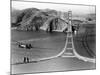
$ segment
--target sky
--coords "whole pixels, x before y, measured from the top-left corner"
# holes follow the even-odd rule
[[[44,3],[30,2],[14,1],[12,1],[12,6],[11,4],[12,8],[22,10],[23,9],[30,8],[34,7],[32,8],[45,9],[52,9],[60,11],[67,12],[69,10],[73,11],[72,12],[72,13],[77,14],[86,14],[95,13],[95,6],[90,6],[80,5],[76,5],[62,4],[58,4]]]

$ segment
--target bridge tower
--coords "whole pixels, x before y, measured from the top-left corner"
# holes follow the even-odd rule
[[[62,53],[62,57],[75,57],[73,50],[74,50],[73,40],[72,31],[72,11],[68,11],[68,16],[67,14],[68,18],[67,16],[68,24],[68,29],[67,33],[66,42],[63,54]]]

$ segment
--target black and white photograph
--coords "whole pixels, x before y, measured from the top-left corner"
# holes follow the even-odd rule
[[[95,70],[96,68],[96,6],[94,5],[88,5],[60,3],[46,2],[32,1],[28,1],[12,0],[11,3],[10,14],[11,12],[11,24],[10,28],[11,34],[11,51],[10,49],[11,56],[10,63],[11,69],[11,73],[12,75],[19,74],[29,74],[51,72],[65,72],[70,71],[89,70]]]

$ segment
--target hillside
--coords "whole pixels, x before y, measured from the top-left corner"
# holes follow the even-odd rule
[[[31,25],[35,25],[35,23],[37,23],[44,24],[42,23],[48,19],[48,18],[52,16],[56,16],[57,15],[57,11],[55,10],[46,10],[48,9],[42,10],[34,8],[26,8],[28,9],[20,10],[13,10],[12,13],[11,18],[12,26],[18,26],[20,29],[22,27],[23,29],[23,26],[34,27]],[[19,26],[20,24],[20,28]],[[40,24],[39,26],[41,26]]]

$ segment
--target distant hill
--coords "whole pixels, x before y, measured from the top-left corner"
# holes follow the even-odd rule
[[[88,13],[87,18],[92,18],[90,19],[96,20],[96,14],[92,13],[90,14],[89,15]]]
[[[55,10],[50,9],[46,9],[42,11],[46,12],[49,16],[57,16],[57,11]]]
[[[32,20],[34,20],[36,19],[34,19],[36,15],[37,16],[39,20],[40,17],[44,23],[44,19],[45,20],[50,17],[52,16],[56,16],[57,15],[57,11],[55,10],[49,10],[51,9],[47,10],[48,9],[43,10],[35,8],[29,8],[21,10],[19,10],[12,8],[11,14],[12,12],[11,17],[11,21],[13,26],[18,26],[20,23],[21,26],[30,25],[32,24]],[[34,21],[34,22],[35,22],[36,21]],[[42,23],[41,22],[41,24],[42,24]]]

